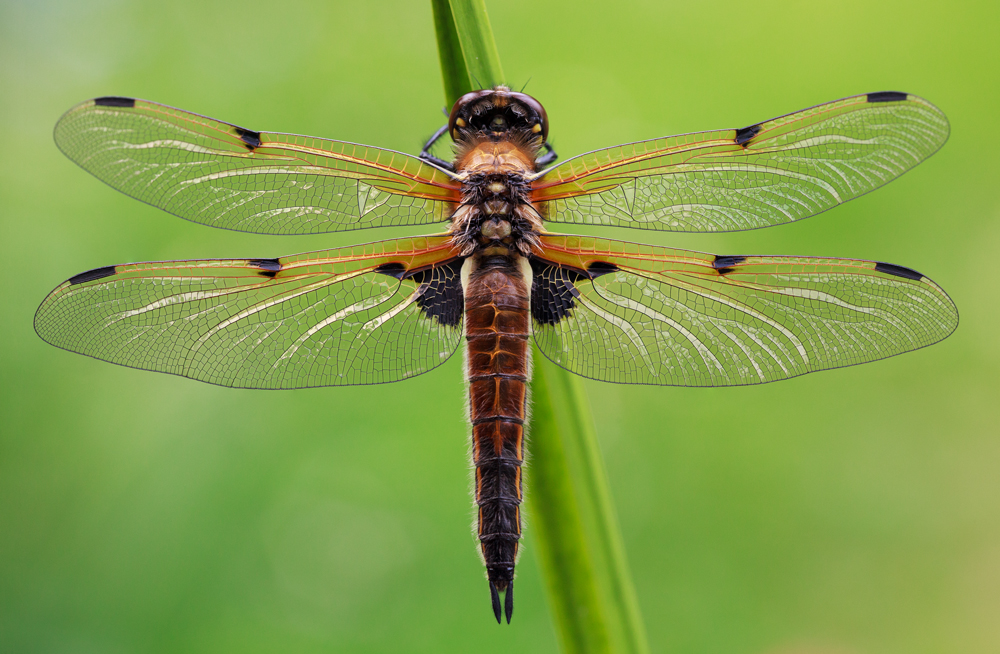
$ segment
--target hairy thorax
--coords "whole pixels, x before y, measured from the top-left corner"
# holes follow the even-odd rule
[[[530,183],[527,178],[535,171],[534,161],[539,149],[539,140],[531,136],[510,135],[504,139],[479,138],[459,143],[455,166],[463,182],[461,203],[453,215],[450,233],[462,256],[477,254],[505,254],[509,252],[528,256],[537,245],[542,219],[529,200]]]

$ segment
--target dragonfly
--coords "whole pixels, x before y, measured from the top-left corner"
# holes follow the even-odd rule
[[[939,342],[958,326],[957,307],[937,283],[909,267],[877,261],[795,256],[717,255],[603,238],[549,232],[548,223],[678,232],[729,232],[793,223],[870,192],[914,167],[942,147],[950,131],[942,111],[917,95],[883,91],[853,96],[743,127],[660,138],[589,152],[556,164],[545,108],[529,95],[498,86],[464,94],[419,156],[343,141],[248,129],[149,101],[113,96],[91,99],[69,110],[55,126],[55,143],[71,160],[115,189],[185,219],[213,227],[263,234],[311,234],[408,225],[443,225],[442,232],[282,257],[149,262],[100,267],[72,276],[46,296],[33,319],[37,334],[52,345],[124,366],[173,374],[232,388],[276,389],[389,383],[428,373],[464,347],[479,541],[496,622],[512,616],[514,571],[521,537],[522,472],[532,341],[551,362],[583,377],[612,383],[707,387],[758,384],[881,359]],[[431,155],[431,148],[447,134],[453,141],[454,157],[450,162]]]

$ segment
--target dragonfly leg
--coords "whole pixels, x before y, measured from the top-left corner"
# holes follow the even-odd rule
[[[535,161],[536,168],[542,168],[554,162],[558,157],[558,156],[551,144],[547,142],[543,145],[547,152]]]
[[[429,153],[430,148],[446,133],[449,125],[445,124],[433,134],[424,146],[419,156],[419,158],[429,162],[437,166],[450,171],[454,171],[454,167],[452,163],[445,161],[434,156]]]

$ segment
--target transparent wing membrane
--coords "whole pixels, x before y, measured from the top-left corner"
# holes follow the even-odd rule
[[[948,138],[949,124],[941,111],[918,96],[889,92],[850,97],[740,129],[689,134],[618,146],[581,155],[554,167],[533,184],[533,198],[547,221],[673,231],[704,232],[747,230],[795,221],[815,214],[873,190],[909,170],[938,150]]]
[[[126,98],[100,98],[82,103],[66,113],[55,127],[55,141],[70,159],[117,190],[186,219],[211,226],[248,232],[272,234],[308,234],[390,226],[428,224],[447,220],[461,188],[449,175],[410,155],[363,145],[296,135],[256,132],[156,103]]]
[[[443,363],[462,342],[463,297],[461,263],[446,234],[386,241],[283,258],[162,262],[111,266],[80,273],[55,289],[36,312],[35,327],[41,337],[56,346],[126,366],[177,374],[220,385],[248,388],[287,388],[391,382],[419,375]],[[573,373],[609,382],[693,386],[756,384],[887,357],[938,342],[957,327],[957,309],[945,292],[924,275],[902,266],[860,260],[772,256],[719,256],[603,239],[549,234],[532,260],[531,308],[536,342],[545,355]],[[726,231],[752,229],[799,220],[866,193],[896,178],[935,152],[948,139],[948,121],[936,107],[914,95],[885,92],[847,98],[740,129],[683,135],[609,148],[573,158],[531,179],[531,199],[547,221],[677,231]],[[116,189],[197,223],[255,233],[304,234],[445,221],[461,200],[461,181],[416,157],[367,146],[294,135],[257,132],[154,103],[106,96],[73,107],[56,125],[55,142],[75,162]]]
[[[534,337],[541,351],[555,363],[581,376],[609,382],[685,386],[721,386],[764,383],[820,370],[864,363],[930,345],[948,336],[958,325],[957,309],[944,291],[922,274],[900,266],[860,260],[772,256],[721,256],[577,236],[545,236],[541,260],[536,261],[533,293]]]
[[[410,378],[442,364],[462,341],[461,310],[455,308],[455,289],[461,306],[460,283],[447,237],[422,237],[389,241],[275,259],[212,260],[145,263],[112,266],[82,273],[61,285],[46,298],[35,315],[35,329],[42,338],[53,345],[120,365],[175,374],[225,386],[274,389],[383,383]]]

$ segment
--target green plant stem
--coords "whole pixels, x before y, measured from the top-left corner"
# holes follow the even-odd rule
[[[504,78],[492,31],[483,0],[432,0],[432,6],[446,97],[449,107],[462,95],[471,91],[494,86],[503,83]]]
[[[584,653],[645,654],[649,651],[600,452],[589,405],[579,379],[545,359],[536,349],[532,383],[531,464],[527,469],[529,505],[536,548],[562,650],[568,654]],[[503,82],[504,78],[483,0],[432,0],[446,99],[449,105],[464,93]]]
[[[648,653],[649,649],[631,577],[587,398],[580,379],[549,361],[535,348],[532,386],[531,457],[528,498],[534,519],[537,550],[566,652]]]
[[[450,109],[453,103],[464,94],[472,90],[471,78],[466,67],[450,6],[448,0],[431,0],[441,68],[446,99],[446,106]]]

